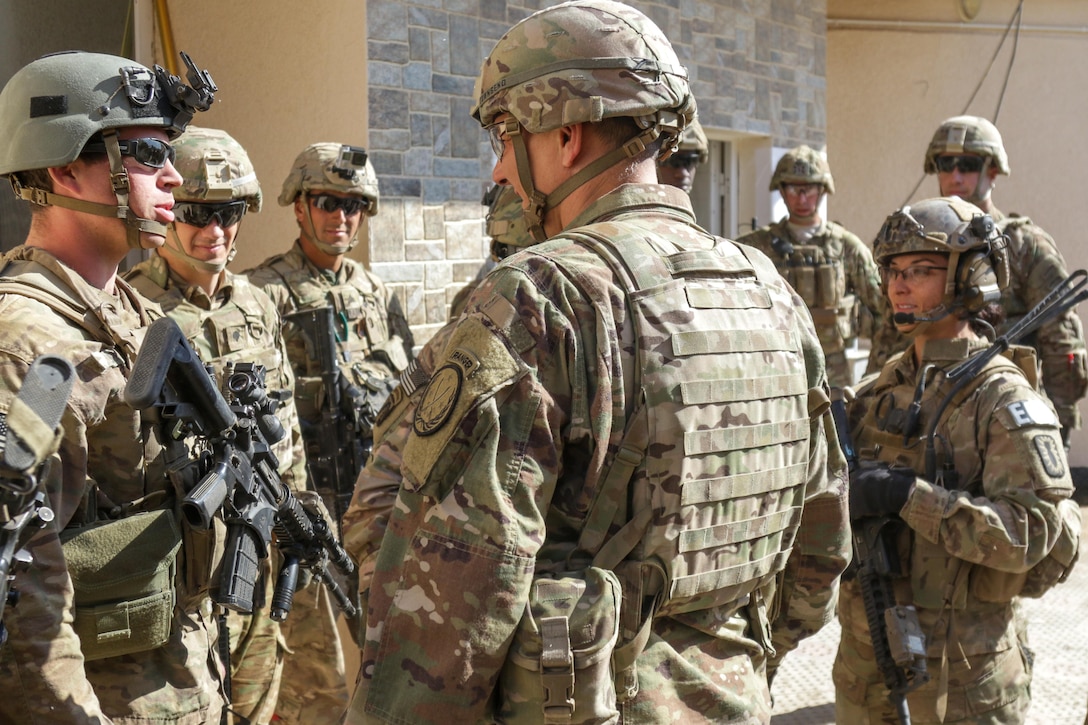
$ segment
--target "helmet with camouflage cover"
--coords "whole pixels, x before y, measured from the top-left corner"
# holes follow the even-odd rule
[[[378,212],[379,188],[376,174],[363,147],[327,142],[311,144],[297,156],[285,181],[278,201],[281,206],[289,206],[301,198],[304,217],[312,234],[313,244],[324,253],[331,255],[341,255],[354,248],[358,241],[358,231],[346,247],[337,247],[318,241],[312,217],[309,198],[317,193],[328,191],[357,196],[367,200],[364,216],[373,216]],[[366,225],[361,223],[358,230],[364,229]]]
[[[677,152],[693,152],[698,154],[698,159],[699,163],[706,163],[709,157],[709,147],[708,140],[697,119],[693,119],[684,131],[680,141],[677,147]]]
[[[957,197],[941,197],[925,200],[901,208],[887,218],[873,244],[874,258],[883,269],[893,257],[904,254],[932,253],[947,254],[949,258],[945,289],[941,307],[942,316],[958,309],[975,315],[990,303],[998,301],[1009,282],[1007,241],[991,217],[974,205]]]
[[[950,118],[942,122],[934,134],[925,155],[924,170],[926,174],[937,174],[936,157],[945,154],[975,154],[985,157],[1001,174],[1008,175],[1010,170],[1007,154],[1004,148],[1002,137],[994,124],[985,118],[964,115]]]
[[[640,154],[662,135],[662,157],[670,153],[697,109],[684,70],[666,36],[648,17],[630,6],[611,0],[574,0],[537,11],[514,26],[498,42],[483,63],[474,91],[475,104],[471,114],[486,128],[493,127],[499,114],[511,114],[500,126],[518,150],[518,176],[528,198],[527,224],[535,239],[544,239],[543,216],[547,210],[556,206],[576,188],[611,166]],[[579,123],[620,117],[633,118],[640,132],[621,147],[601,156],[594,169],[583,169],[547,196],[535,190],[525,156],[521,132],[540,133]]]
[[[308,195],[314,191],[331,191],[363,197],[370,202],[365,214],[372,217],[377,213],[380,195],[377,177],[364,148],[336,143],[324,142],[310,145],[297,156],[285,181],[278,201],[281,206],[289,206],[302,194]]]
[[[157,65],[153,70],[127,58],[105,54],[71,51],[44,56],[20,69],[0,91],[0,133],[6,141],[0,145],[0,174],[9,177],[17,196],[41,206],[55,205],[79,211],[124,220],[130,246],[141,247],[140,232],[165,236],[166,225],[137,217],[128,206],[129,183],[116,133],[126,127],[163,128],[171,139],[182,132],[196,111],[208,110],[217,89],[206,71],[198,71],[184,52],[192,88]],[[48,189],[26,183],[23,173],[66,165],[78,159],[89,141],[100,139],[109,159],[118,204],[107,205],[61,196]]]
[[[537,243],[528,232],[525,221],[521,199],[513,187],[495,185],[490,188],[484,197],[483,203],[489,207],[486,217],[486,231],[491,240],[491,251],[493,257],[497,262],[524,247]]]
[[[262,206],[262,195],[257,175],[245,149],[224,130],[190,126],[185,133],[173,142],[176,155],[174,165],[183,178],[183,184],[172,192],[177,201],[218,203],[234,200],[246,200],[247,210],[255,213],[260,211]]]
[[[246,151],[236,140],[223,130],[190,126],[173,144],[176,153],[175,166],[183,180],[182,185],[172,191],[176,201],[210,204],[245,201],[247,211],[257,213],[262,208],[262,196],[258,178]],[[166,246],[172,256],[179,255],[184,262],[197,269],[218,273],[235,257],[237,251],[236,238],[232,239],[228,254],[223,260],[214,262],[196,258],[187,252],[178,236],[175,226],[171,225]]]
[[[833,180],[828,163],[822,154],[806,145],[800,145],[789,150],[780,158],[777,164],[769,186],[770,191],[781,190],[782,184],[808,184],[812,183],[822,185],[826,193],[833,194],[835,190]]]

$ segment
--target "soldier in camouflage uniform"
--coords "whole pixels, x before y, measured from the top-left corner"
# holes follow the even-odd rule
[[[687,194],[656,182],[657,156],[671,151],[695,110],[685,73],[665,36],[644,14],[611,0],[582,0],[542,9],[509,30],[486,60],[477,83],[475,115],[488,130],[499,158],[492,177],[526,199],[526,224],[538,243],[503,260],[478,287],[436,361],[434,374],[409,405],[398,494],[374,565],[358,682],[346,722],[538,722],[567,716],[573,721],[678,722],[769,722],[770,704],[765,670],[773,636],[780,655],[829,619],[849,543],[841,453],[827,441],[826,384],[819,347],[807,311],[763,255],[709,235],[695,224]],[[652,514],[658,506],[676,511],[675,526]],[[766,611],[776,583],[782,584],[779,611]],[[669,376],[682,368],[687,393]],[[622,323],[637,308],[639,330]]]
[[[351,504],[343,517],[343,546],[358,564],[359,571],[358,584],[361,597],[360,617],[365,621],[365,606],[375,559],[401,482],[402,451],[411,429],[412,414],[422,391],[433,376],[447,343],[456,328],[456,320],[481,280],[470,284],[461,307],[446,325],[435,333],[401,375],[400,380],[380,414],[375,430],[375,447],[366,467],[359,474]],[[519,249],[536,243],[526,229],[520,198],[512,187],[495,185],[485,198],[490,204],[486,219],[486,230],[491,239],[492,260],[496,265]]]
[[[960,197],[976,205],[992,217],[1009,240],[1010,283],[1003,293],[1001,304],[1005,312],[1005,323],[998,331],[999,335],[1017,322],[1067,276],[1067,267],[1054,239],[1027,217],[1014,214],[1006,215],[996,208],[992,195],[998,176],[1010,174],[1009,160],[999,130],[986,119],[973,116],[957,116],[945,120],[936,130],[925,155],[924,169],[926,174],[937,174],[941,195]],[[1082,425],[1078,402],[1088,391],[1088,364],[1082,323],[1075,309],[1071,310],[1042,326],[1026,343],[1035,348],[1040,365],[1042,386],[1055,408],[1062,426],[1062,437],[1067,449],[1071,432]],[[879,343],[874,341],[874,352],[884,359],[905,347],[910,341],[896,334],[894,325],[886,325]]]
[[[459,290],[451,303],[449,320],[453,321],[459,317],[472,293],[491,269],[500,261],[521,246],[528,244],[532,240],[527,235],[522,215],[520,198],[512,187],[495,185],[490,188],[484,197],[483,202],[488,208],[485,222],[486,232],[491,238],[491,256],[480,269],[476,277]]]
[[[698,121],[694,118],[691,123],[685,130],[676,151],[666,159],[659,161],[657,170],[658,182],[677,187],[689,195],[692,190],[697,169],[700,164],[706,163],[709,157],[709,147],[707,138]]]
[[[0,704],[1,722],[128,723],[194,725],[219,721],[223,710],[221,666],[214,645],[218,632],[207,587],[218,547],[214,532],[192,530],[181,511],[182,491],[164,475],[188,459],[167,460],[166,435],[155,421],[125,404],[122,395],[148,325],[162,313],[117,276],[117,266],[131,249],[160,247],[174,218],[171,191],[181,183],[168,140],[179,135],[194,112],[208,107],[215,89],[205,73],[193,88],[181,88],[179,79],[117,56],[77,52],[48,55],[19,70],[0,93],[0,174],[11,180],[17,195],[32,202],[32,222],[26,244],[9,252],[0,263],[0,414],[15,415],[12,400],[33,360],[44,352],[62,355],[76,367],[75,384],[63,416],[59,460],[45,480],[48,502],[57,517],[26,546],[34,565],[14,578],[21,600],[3,613],[10,637],[0,651],[0,681],[6,685]]]
[[[1035,390],[1033,349],[1019,346],[992,358],[975,376],[950,380],[945,373],[990,344],[982,335],[1001,315],[997,302],[1010,274],[1001,228],[980,209],[955,197],[924,200],[890,215],[873,245],[898,329],[912,340],[911,346],[861,386],[849,411],[854,443],[861,463],[851,476],[850,505],[852,520],[891,515],[897,525],[888,540],[903,562],[892,581],[896,602],[915,607],[925,637],[928,683],[906,695],[913,723],[1023,723],[1030,698],[1031,655],[1020,643],[1015,611],[1018,596],[1039,596],[1068,573],[1078,550],[1080,522],[1055,411]],[[843,582],[839,603],[842,637],[834,667],[837,723],[898,723],[874,656],[862,598],[856,579]]]
[[[834,387],[853,385],[854,377],[846,352],[861,337],[872,337],[874,326],[882,319],[883,309],[878,272],[868,247],[856,236],[835,222],[824,222],[818,209],[824,194],[834,194],[834,183],[827,161],[812,148],[802,145],[789,150],[779,161],[770,183],[770,190],[780,192],[789,212],[788,217],[738,238],[737,242],[751,245],[771,258],[782,275],[804,299],[812,315],[825,356],[829,383]]]
[[[245,150],[225,131],[191,127],[173,144],[182,185],[174,190],[175,219],[162,249],[127,273],[125,280],[175,320],[203,361],[212,365],[220,377],[229,363],[252,362],[264,366],[267,391],[294,391],[294,376],[287,361],[279,314],[267,295],[243,276],[230,273],[225,267],[236,253],[235,241],[245,212],[260,212],[262,196],[257,176]],[[261,564],[266,600],[250,615],[229,611],[226,616],[231,639],[231,712],[254,723],[269,723],[274,713],[283,669],[284,649],[279,624],[270,617],[271,596],[274,586],[273,557],[266,557]],[[303,500],[307,498],[305,456],[294,399],[289,397],[275,411],[287,434],[274,448],[281,480]],[[296,606],[290,617],[308,616]]]
[[[359,389],[387,395],[393,379],[408,366],[413,337],[398,300],[373,273],[346,255],[367,232],[369,217],[377,213],[379,201],[378,181],[363,149],[334,143],[316,143],[303,150],[295,160],[278,199],[281,206],[292,206],[300,229],[299,239],[288,252],[271,257],[245,274],[272,298],[282,316],[298,310],[329,306],[334,310],[340,366]],[[324,588],[314,584],[299,593],[302,598],[317,596],[322,617],[291,617],[282,626],[293,653],[287,658],[277,715],[286,722],[332,722],[343,712],[348,696],[343,650],[335,621],[335,610]],[[308,451],[319,447],[316,424],[320,422],[324,392],[320,368],[308,355],[304,337],[289,324],[284,330],[289,359],[296,376],[296,400]],[[336,511],[336,491],[320,491],[330,511]]]

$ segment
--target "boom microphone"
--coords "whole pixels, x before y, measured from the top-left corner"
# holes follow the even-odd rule
[[[941,320],[950,313],[943,305],[929,311],[926,316],[920,316],[909,313],[898,312],[893,314],[893,320],[895,324],[902,325],[906,325],[921,322],[935,322]]]

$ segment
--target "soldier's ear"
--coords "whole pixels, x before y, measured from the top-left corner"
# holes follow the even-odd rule
[[[588,163],[583,157],[587,131],[587,123],[579,123],[561,127],[556,133],[559,149],[558,157],[564,168],[573,168]]]

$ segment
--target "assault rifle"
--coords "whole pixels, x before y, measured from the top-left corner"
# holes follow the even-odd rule
[[[896,516],[864,517],[852,522],[854,572],[861,592],[875,659],[889,693],[889,699],[896,709],[900,724],[910,725],[910,716],[906,694],[927,682],[925,638],[914,606],[896,605],[892,585],[893,577],[904,576],[894,540],[904,525]],[[858,461],[849,430],[842,388],[832,388],[831,409],[839,441],[852,474],[856,468]]]
[[[303,337],[309,359],[316,361],[322,377],[325,394],[320,419],[317,423],[303,422],[310,477],[319,493],[333,493],[335,514],[338,524],[351,501],[356,480],[372,451],[374,422],[391,389],[386,381],[377,379],[363,388],[353,385],[339,362],[331,307],[319,307],[286,314],[284,322],[293,325]]]
[[[268,555],[273,532],[284,560],[271,602],[271,618],[283,622],[292,607],[300,563],[323,583],[348,617],[356,616],[356,608],[327,570],[330,560],[346,577],[354,572],[354,563],[336,540],[324,515],[306,509],[278,477],[278,461],[271,448],[285,433],[274,413],[277,402],[264,393],[264,367],[248,363],[235,364],[223,373],[227,401],[173,319],[162,317],[151,324],[125,390],[125,401],[137,409],[158,408],[161,418],[170,425],[169,433],[176,441],[193,435],[211,451],[199,480],[182,501],[182,511],[188,523],[196,529],[208,529],[221,509],[227,525],[226,549],[218,590],[212,593],[216,602],[235,611],[250,613],[253,609],[259,562]]]
[[[15,574],[29,568],[32,556],[23,548],[36,532],[54,520],[54,513],[47,503],[44,489],[39,483],[40,474],[51,452],[49,442],[61,420],[74,380],[74,369],[68,361],[58,356],[42,355],[32,363],[20,389],[7,414],[0,417],[0,647],[7,641],[7,632],[2,622],[5,606],[18,603],[18,591],[11,587]]]

